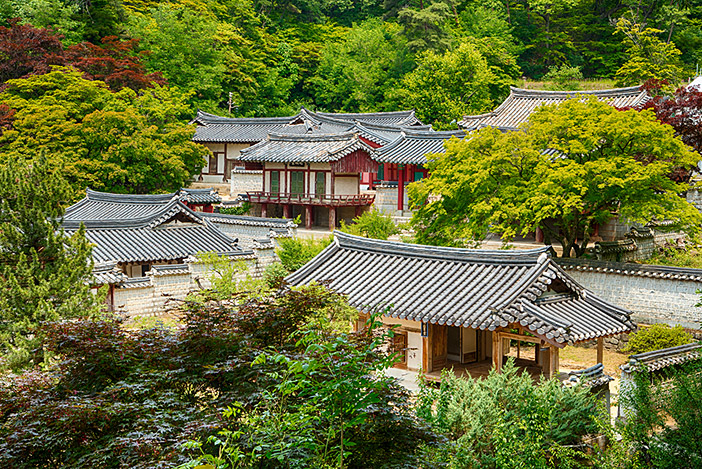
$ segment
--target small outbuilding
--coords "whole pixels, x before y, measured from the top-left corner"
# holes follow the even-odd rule
[[[500,370],[511,340],[532,343],[536,349],[531,367],[550,377],[558,372],[559,350],[568,345],[595,340],[598,346],[598,362],[602,363],[603,337],[634,330],[629,311],[605,302],[581,286],[553,261],[546,247],[529,250],[479,250],[428,246],[363,238],[335,231],[333,243],[311,261],[286,279],[292,286],[327,281],[331,288],[348,296],[350,304],[365,314],[382,309],[384,324],[395,327],[394,348],[401,352],[402,362],[397,366],[431,373],[446,367],[478,367],[490,364]],[[356,327],[363,327],[363,316]]]

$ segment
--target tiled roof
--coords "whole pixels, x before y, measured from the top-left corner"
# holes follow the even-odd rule
[[[602,363],[599,363],[583,370],[572,371],[567,374],[571,377],[563,384],[570,387],[577,385],[582,385],[591,388],[602,386],[614,380],[614,378],[606,373]]]
[[[526,121],[533,112],[541,105],[557,104],[580,95],[587,96],[594,96],[616,107],[635,107],[643,104],[651,98],[640,86],[605,90],[573,91],[549,91],[520,89],[512,87],[510,94],[502,104],[490,113],[463,117],[459,124],[466,129],[473,129],[487,126],[515,128]]]
[[[68,235],[72,235],[82,223],[86,228],[85,237],[94,245],[92,255],[95,262],[99,263],[112,261],[121,263],[159,261],[183,259],[200,252],[213,252],[224,253],[236,250],[243,255],[248,254],[236,247],[234,240],[204,221],[194,212],[177,200],[172,200],[166,204],[161,204],[157,212],[134,218],[121,217],[88,219],[64,219],[63,227]],[[127,209],[112,211],[118,214],[129,213]]]
[[[92,272],[95,284],[99,285],[116,284],[120,284],[128,278],[126,274],[117,266],[117,262],[110,262],[98,263],[94,265]]]
[[[493,330],[510,325],[520,325],[534,334],[557,344],[572,343],[633,330],[628,311],[602,301],[573,281],[547,254],[547,248],[519,251],[494,251],[436,247],[367,239],[335,231],[335,242],[307,264],[286,279],[293,285],[307,284],[314,281],[329,281],[332,288],[348,296],[351,305],[364,311],[387,307],[386,314],[392,317],[438,324]],[[556,279],[568,288],[569,294],[543,295]]]
[[[294,116],[267,118],[233,118],[217,116],[198,110],[197,117],[191,122],[198,124],[193,141],[204,143],[256,143],[262,141],[270,133],[277,133],[301,135],[318,133],[325,134],[347,132],[359,123],[378,134],[394,131],[398,134],[401,126],[416,126],[421,129],[428,129],[414,115],[414,111],[387,112],[375,113],[340,113],[316,113],[302,108],[300,112]]]
[[[337,134],[322,134],[299,136],[293,135],[271,134],[262,142],[241,151],[240,157],[243,161],[264,162],[296,162],[300,163],[327,162],[336,161],[357,150],[366,150],[373,158],[375,151],[355,134],[350,132]]]
[[[632,355],[629,358],[629,362],[619,367],[624,371],[629,373],[638,369],[644,367],[649,371],[657,371],[665,368],[671,366],[683,364],[690,361],[702,359],[702,344],[696,342],[688,344],[658,350],[649,352]]]
[[[212,188],[198,189],[182,188],[178,194],[179,200],[194,204],[213,204],[220,203],[222,200],[221,196]]]
[[[560,258],[556,261],[565,270],[588,271],[654,278],[681,280],[698,282],[702,281],[702,269],[630,263],[610,262],[585,259],[578,259]]]
[[[376,150],[378,153],[378,161],[384,163],[409,164],[427,164],[426,154],[445,153],[444,142],[453,137],[461,138],[467,134],[464,130],[440,132],[434,131],[414,131],[404,130],[396,140]]]
[[[176,197],[175,193],[151,195],[138,195],[105,193],[87,189],[85,198],[65,210],[64,220],[130,219],[150,216],[161,211],[162,208]]]
[[[197,215],[213,222],[218,223],[239,225],[260,226],[274,228],[291,229],[297,226],[291,219],[277,218],[267,218],[250,216],[236,215],[232,215],[216,213],[197,212]]]

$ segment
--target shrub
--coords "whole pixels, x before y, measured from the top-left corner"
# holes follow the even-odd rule
[[[282,238],[279,240],[280,248],[276,252],[282,263],[285,268],[292,272],[295,271],[304,265],[317,255],[333,241],[332,235],[319,239]]]
[[[440,459],[450,467],[516,468],[521,467],[577,467],[585,455],[568,447],[580,443],[581,437],[597,430],[596,418],[599,414],[595,398],[583,387],[566,388],[556,379],[536,383],[528,373],[519,373],[511,358],[500,373],[492,371],[485,379],[458,378],[451,372],[444,372],[439,390],[421,384],[418,400],[418,413],[437,431],[443,432],[453,443],[450,451],[441,451]]]
[[[273,289],[278,289],[282,285],[284,278],[290,273],[281,262],[275,262],[268,265],[265,269],[263,275],[264,282],[268,288]]]
[[[342,220],[341,227],[341,231],[354,235],[377,239],[387,240],[389,236],[400,232],[399,227],[393,222],[391,217],[383,214],[374,209],[353,219],[353,223],[347,226]]]
[[[234,215],[247,215],[252,207],[251,203],[247,202],[243,202],[241,205],[232,207],[219,207],[219,213],[223,214]]]
[[[624,351],[634,354],[648,352],[665,348],[687,344],[694,340],[691,334],[685,331],[681,325],[676,325],[674,328],[664,324],[656,324],[650,327],[642,328],[631,336],[627,345]]]
[[[564,64],[559,67],[557,66],[551,66],[542,80],[551,82],[545,86],[545,89],[552,90],[566,90],[570,91],[577,90],[580,88],[578,81],[583,79],[583,76],[580,67],[569,66]]]

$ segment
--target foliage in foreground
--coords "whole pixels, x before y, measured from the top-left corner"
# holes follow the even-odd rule
[[[629,341],[624,351],[635,354],[659,350],[664,348],[673,347],[690,343],[694,340],[693,336],[689,333],[680,325],[672,327],[665,324],[656,324],[649,327],[645,327],[641,328],[635,333],[630,336]]]
[[[333,465],[341,456],[348,467],[361,467],[367,457],[379,466],[398,460],[412,460],[417,441],[431,439],[407,410],[408,395],[389,381],[368,374],[388,365],[388,357],[374,350],[379,339],[370,333],[340,335],[327,328],[344,299],[319,285],[252,300],[235,307],[235,301],[204,300],[203,296],[183,305],[183,327],[172,329],[158,327],[127,331],[116,317],[53,323],[47,326],[45,347],[57,356],[57,362],[45,371],[34,370],[19,376],[5,376],[0,385],[0,463],[5,467],[28,468],[47,467],[164,468],[187,463],[197,455],[183,445],[191,441],[204,441],[224,427],[237,432],[236,447],[264,467],[276,467],[286,460],[289,467],[308,467],[317,463]],[[212,439],[199,449],[215,455],[220,447]],[[237,408],[237,418],[226,420],[224,413]],[[377,448],[395,448],[386,453]],[[312,398],[319,406],[309,406]]]
[[[69,238],[60,227],[66,203],[71,197],[70,187],[45,160],[38,158],[33,165],[12,161],[0,166],[0,285],[0,350],[5,362],[0,367],[18,368],[32,363],[37,364],[45,360],[41,346],[39,326],[44,322],[83,316],[97,310],[96,300],[87,283],[91,280],[92,261],[90,245],[81,229]]]
[[[544,231],[547,243],[560,242],[564,257],[583,255],[589,243],[595,224],[603,224],[617,213],[631,221],[645,223],[655,219],[673,221],[672,229],[699,230],[700,212],[678,195],[688,189],[686,184],[677,182],[669,176],[679,168],[689,169],[697,163],[700,156],[677,138],[672,127],[660,124],[651,111],[619,111],[591,97],[588,101],[569,100],[558,106],[546,106],[536,111],[522,127],[523,132],[503,132],[490,128],[471,133],[470,139],[453,139],[446,143],[447,153],[431,156],[428,166],[431,176],[408,186],[409,199],[417,209],[412,220],[420,244],[459,245],[472,240],[483,240],[489,229],[508,241],[518,234],[525,236],[539,227]]]
[[[690,469],[702,467],[702,361],[697,360],[668,373],[654,374],[642,369],[633,374],[633,384],[622,389],[622,402],[625,409],[625,423],[619,429],[625,439],[633,444],[629,451],[629,460],[638,463],[640,467],[663,469]]]
[[[596,432],[597,403],[587,389],[580,387],[566,388],[557,380],[535,382],[527,372],[521,374],[510,359],[501,373],[492,372],[484,379],[458,378],[451,372],[444,372],[439,390],[424,383],[421,387],[418,402],[418,414],[429,422],[433,429],[446,435],[451,442],[436,450],[430,450],[434,460],[453,468],[577,467],[586,455],[570,447],[577,446],[583,436]]]

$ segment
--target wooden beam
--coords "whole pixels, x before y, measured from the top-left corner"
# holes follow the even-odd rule
[[[603,337],[599,337],[597,340],[597,363],[603,363],[604,355],[604,342]]]
[[[523,335],[506,332],[500,332],[501,337],[528,342],[535,343],[541,343],[542,339],[538,337],[530,336]]]
[[[548,377],[553,378],[557,376],[558,372],[558,357],[559,351],[557,347],[551,346],[550,345],[549,364],[549,373]]]

